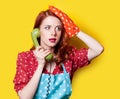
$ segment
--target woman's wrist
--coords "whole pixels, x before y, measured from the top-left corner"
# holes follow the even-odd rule
[[[80,31],[77,33],[76,34],[77,37],[79,35],[84,32]]]
[[[44,64],[38,64],[38,69],[43,69],[44,68]]]

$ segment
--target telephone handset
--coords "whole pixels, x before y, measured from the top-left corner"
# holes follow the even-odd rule
[[[37,38],[40,37],[40,32],[38,28],[37,28],[33,29],[33,31],[31,33],[32,40],[34,44],[35,47],[39,46],[39,44]],[[46,56],[46,60],[49,61],[53,58],[53,55],[52,54],[48,54],[50,55]]]

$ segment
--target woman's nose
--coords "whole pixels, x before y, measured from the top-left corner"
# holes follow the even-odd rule
[[[57,36],[56,35],[56,30],[54,28],[51,33],[51,35]]]

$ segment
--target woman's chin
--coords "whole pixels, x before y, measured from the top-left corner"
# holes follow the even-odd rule
[[[54,43],[48,45],[51,47],[55,47],[57,45]]]

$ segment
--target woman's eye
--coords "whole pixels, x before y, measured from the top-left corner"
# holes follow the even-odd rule
[[[57,26],[56,29],[57,31],[61,31],[62,29],[62,28]]]
[[[45,29],[48,29],[46,30],[50,29],[50,26],[46,26]]]

